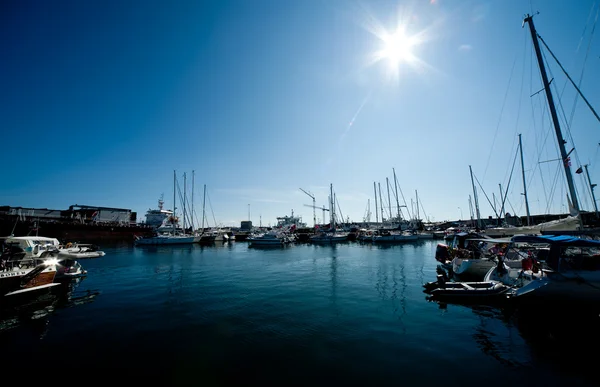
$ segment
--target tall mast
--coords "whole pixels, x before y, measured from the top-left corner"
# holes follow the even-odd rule
[[[470,172],[474,196],[475,208],[477,220],[477,227],[481,229],[480,213],[479,209],[478,200],[476,189],[474,182],[471,165],[469,165]]]
[[[384,220],[384,208],[382,199],[381,194],[381,190],[380,183],[378,183],[379,197],[381,213],[381,218],[382,224],[383,226]]]
[[[395,193],[397,208],[397,216],[399,221],[401,219],[400,214],[400,208],[398,195],[397,186],[397,181],[394,167],[393,170],[394,179],[395,187]]]
[[[335,206],[333,194],[332,184],[330,184],[330,229],[335,230]]]
[[[501,202],[500,208],[498,214],[498,226],[501,226],[501,222],[502,214],[505,213],[504,204],[504,200],[502,188],[501,184],[499,182],[500,200],[500,204]]]
[[[187,201],[186,194],[186,184],[187,186],[186,179],[186,173],[185,171],[183,175],[184,181],[184,186],[183,205],[183,231],[185,234],[186,226],[186,214],[187,216],[186,209],[186,199]]]
[[[191,213],[191,218],[192,234],[194,234],[194,191],[194,184],[195,172],[193,169],[192,174],[192,193],[191,208],[192,206]]]
[[[469,207],[469,212],[471,223],[471,227],[473,223],[473,206],[471,196],[470,194],[468,199]]]
[[[420,217],[419,211],[419,207],[418,194],[417,190],[415,190],[416,198],[416,219],[414,220],[419,220],[419,215]]]
[[[523,151],[521,138],[521,134],[519,134],[519,145],[521,161],[522,173],[524,196],[526,209],[527,219],[527,224],[529,227],[530,223],[530,212],[529,208],[527,192],[526,185],[525,172],[524,168]]]
[[[527,14],[523,22],[523,26],[525,22],[529,23],[529,26],[536,55],[543,83],[544,89],[547,99],[560,151],[562,163],[567,181],[573,207],[579,215],[579,205],[569,164],[569,158],[565,148],[566,141],[563,138],[550,87],[538,40],[538,36],[533,21],[533,16]]]
[[[587,177],[590,188],[592,198],[594,206],[596,218],[599,218],[598,208],[597,205],[594,192],[594,188],[596,187],[596,184],[592,184],[591,181],[589,174],[588,167],[587,163],[585,166],[585,168]]]
[[[205,208],[206,190],[206,184],[204,184],[204,191],[203,204],[203,208],[202,225],[202,232],[204,232],[204,228],[205,212]]]
[[[176,228],[175,224],[176,214],[176,172],[174,169],[174,175],[173,194],[174,199],[173,210],[173,219],[172,223],[173,227],[173,235],[175,235]]]
[[[387,192],[388,196],[389,213],[390,219],[393,217],[392,212],[391,201],[390,196],[389,183],[389,179],[386,177]]]
[[[374,182],[374,189],[375,201],[375,205],[376,223],[380,222],[379,221],[378,218],[377,195],[376,182]]]

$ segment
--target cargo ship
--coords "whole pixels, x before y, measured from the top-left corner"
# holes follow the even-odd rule
[[[152,236],[154,228],[150,225],[136,223],[137,214],[129,209],[103,207],[74,204],[65,210],[56,210],[44,208],[28,208],[22,207],[0,206],[0,236],[16,236],[39,235],[58,239],[62,242],[80,242],[95,243],[104,241],[117,242],[133,242],[136,237]]]

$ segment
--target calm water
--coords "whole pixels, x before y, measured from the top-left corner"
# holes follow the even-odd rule
[[[556,335],[548,331],[549,317],[533,318],[492,308],[444,305],[427,301],[421,284],[435,280],[437,263],[433,258],[437,240],[382,248],[352,243],[329,246],[297,245],[285,248],[251,249],[245,241],[209,247],[196,246],[166,247],[101,246],[107,256],[82,262],[89,276],[67,290],[41,296],[16,308],[4,306],[0,331],[3,371],[46,365],[53,378],[83,377],[85,381],[112,380],[152,381],[172,385],[233,385],[254,383],[288,385],[428,385],[497,386],[509,383],[544,385],[597,385],[592,364],[600,358],[592,341],[582,341],[580,335]]]

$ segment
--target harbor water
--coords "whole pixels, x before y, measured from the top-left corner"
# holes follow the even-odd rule
[[[530,313],[526,315],[494,307],[435,303],[427,300],[422,284],[436,280],[435,239],[399,245],[381,246],[351,242],[322,246],[300,244],[279,248],[253,248],[242,241],[206,246],[135,247],[131,245],[99,246],[107,253],[103,258],[81,261],[89,275],[78,282],[18,302],[2,303],[0,327],[2,372],[24,371],[24,377],[37,378],[47,371],[50,380],[79,382],[104,381],[152,382],[173,385],[418,385],[504,386],[514,384],[587,386],[597,385],[594,370],[598,329],[582,340],[582,328],[597,327],[598,320],[581,321],[581,328],[558,335],[547,327],[562,324],[561,315]],[[564,320],[578,326],[577,316],[563,316]]]

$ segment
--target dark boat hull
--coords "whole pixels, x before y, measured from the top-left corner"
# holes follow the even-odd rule
[[[92,243],[104,241],[122,241],[133,242],[136,236],[143,237],[147,237],[153,235],[153,230],[150,226],[135,225],[131,226],[118,224],[100,223],[81,223],[66,221],[51,221],[27,219],[25,220],[20,220],[15,216],[4,216],[0,218],[0,236],[15,235],[43,235],[47,237],[56,238],[62,241],[77,241],[83,243]]]

